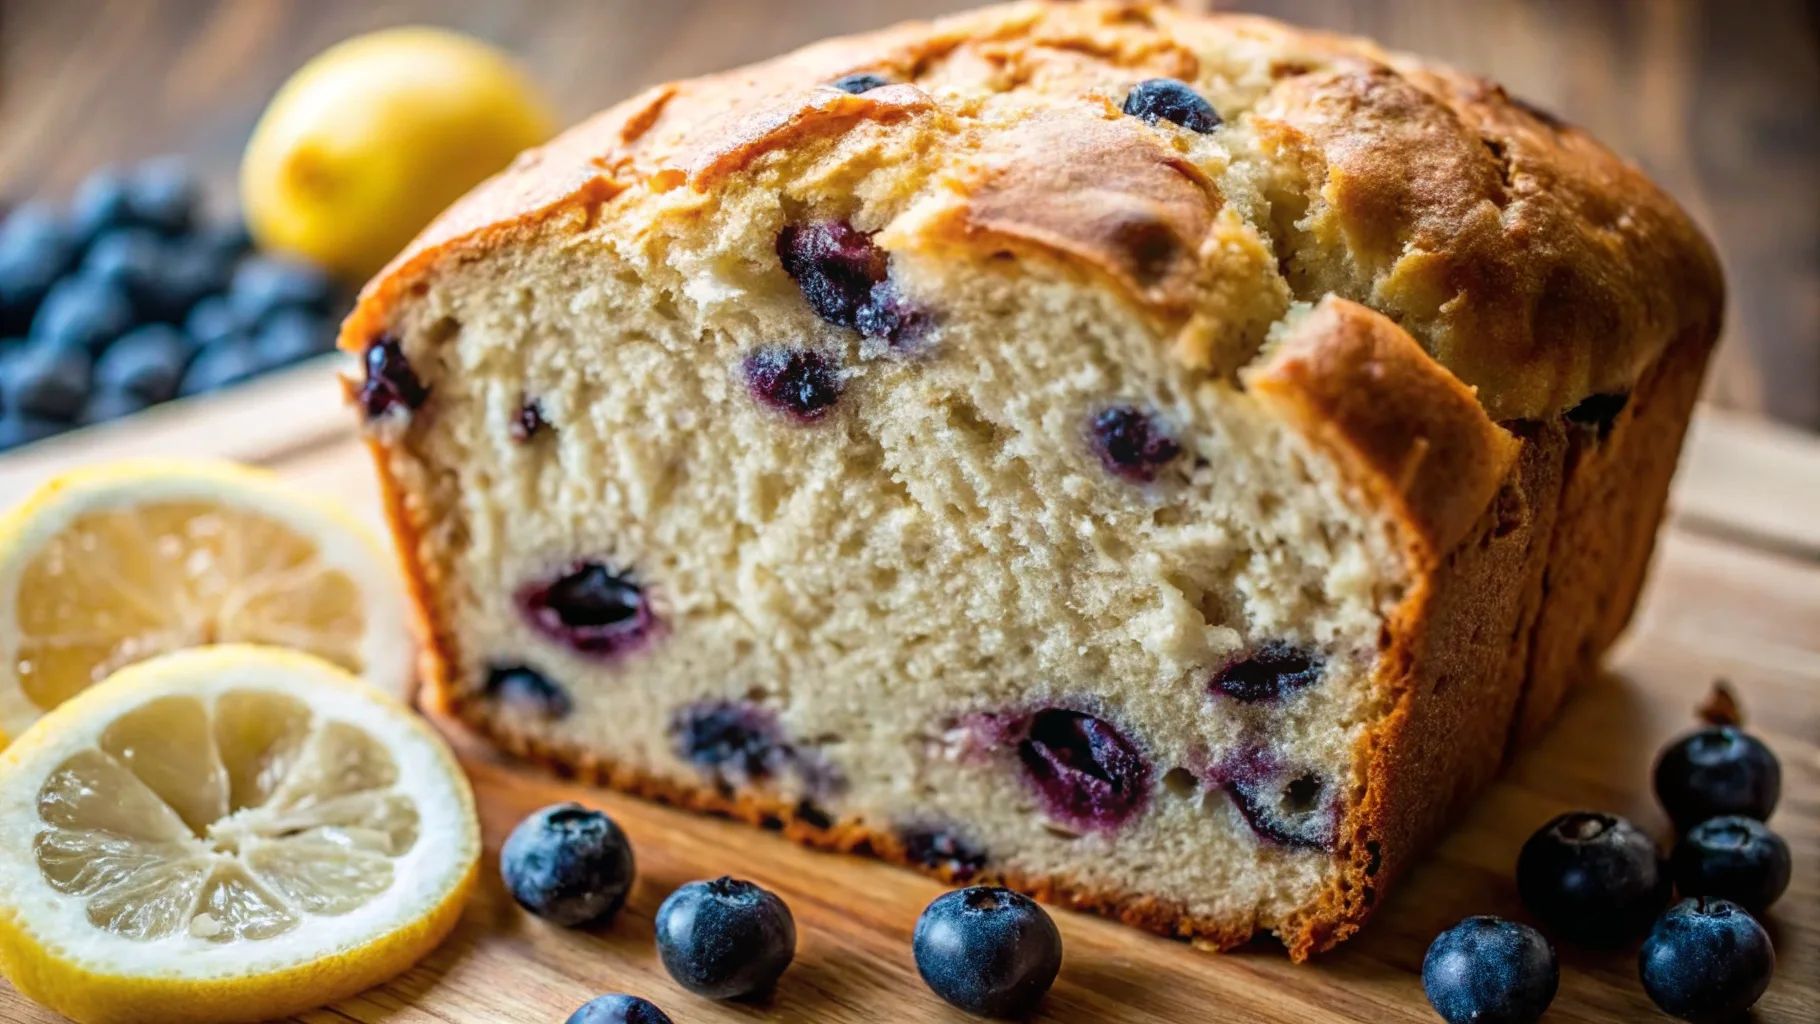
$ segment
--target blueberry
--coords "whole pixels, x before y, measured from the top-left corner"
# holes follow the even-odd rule
[[[774,894],[750,882],[724,877],[715,880],[691,882],[674,891],[661,905],[655,917],[656,944],[665,969],[681,986],[702,997],[721,1000],[755,997],[769,992],[794,958],[796,934],[793,918],[787,906]]]
[[[1710,818],[1735,814],[1767,821],[1779,800],[1781,785],[1781,767],[1776,757],[1760,740],[1732,725],[1708,727],[1683,738],[1666,748],[1654,768],[1654,785],[1657,797],[1680,832]]]
[[[155,304],[154,294],[165,272],[169,256],[164,239],[149,230],[141,228],[127,228],[106,232],[94,241],[83,260],[80,271],[83,276],[108,284],[124,292],[132,302],[136,313],[148,317]]]
[[[619,573],[598,562],[576,562],[553,580],[523,585],[515,596],[522,616],[537,632],[582,653],[605,659],[630,651],[642,643],[655,627],[655,617],[641,587],[628,575]]]
[[[1141,811],[1149,795],[1152,768],[1131,740],[1104,719],[1072,710],[1051,707],[1031,715],[1016,748],[1028,782],[1049,815],[1069,825],[1088,830],[1111,831]]]
[[[508,426],[508,434],[513,441],[520,444],[526,444],[550,426],[537,399],[525,399],[521,403],[517,413]]]
[[[1761,914],[1780,897],[1790,883],[1792,868],[1790,850],[1785,840],[1759,821],[1741,815],[1710,819],[1690,829],[1677,845],[1671,859],[1675,881],[1682,896],[1726,900],[1737,904],[1753,914]]]
[[[237,215],[222,221],[211,223],[198,227],[193,236],[193,244],[209,254],[220,264],[231,269],[235,262],[254,248],[254,242],[244,219]]]
[[[0,226],[0,332],[21,329],[29,322],[46,295],[74,261],[77,250],[66,222],[54,208],[42,202],[28,202],[14,209]]]
[[[198,301],[185,318],[183,326],[186,333],[200,346],[210,346],[227,339],[250,332],[254,325],[240,316],[229,303],[225,296],[208,296]]]
[[[142,396],[133,392],[117,389],[97,389],[91,394],[78,419],[81,424],[90,425],[107,422],[128,416],[147,408],[151,403]]]
[[[1247,657],[1224,667],[1213,678],[1212,687],[1215,692],[1245,703],[1282,700],[1292,693],[1319,681],[1321,669],[1320,660],[1304,650],[1282,641],[1269,641],[1260,645]]]
[[[1647,833],[1622,817],[1596,812],[1571,812],[1552,819],[1525,841],[1515,869],[1519,893],[1526,908],[1557,935],[1577,943],[1598,946],[1616,945],[1642,934],[1670,900],[1672,881],[1667,862]]]
[[[615,993],[600,996],[583,1005],[567,1019],[566,1024],[672,1024],[671,1018],[649,1001],[635,996]]]
[[[1332,850],[1337,838],[1338,795],[1319,772],[1287,766],[1262,748],[1252,748],[1226,761],[1215,771],[1218,780],[1250,828],[1261,838],[1290,848]]]
[[[367,346],[363,358],[365,376],[357,397],[369,421],[393,414],[405,414],[420,408],[429,396],[429,389],[420,380],[406,357],[398,340],[390,335],[380,335]]]
[[[133,222],[155,229],[168,236],[186,233],[192,225],[201,196],[201,182],[197,175],[180,157],[168,156],[145,161],[131,169],[125,179],[125,204],[127,214]]]
[[[168,255],[153,283],[143,308],[145,317],[170,322],[181,322],[199,301],[220,291],[225,287],[232,271],[230,266],[208,251],[195,244],[167,243]]]
[[[772,711],[748,702],[706,701],[687,705],[672,715],[669,727],[677,756],[713,775],[724,784],[744,785],[772,777],[789,766],[792,754]]]
[[[129,208],[126,176],[117,168],[108,167],[93,172],[78,186],[70,205],[70,225],[76,244],[80,247],[90,246],[105,233],[116,229],[137,226]]]
[[[245,322],[256,323],[279,308],[302,307],[320,313],[328,313],[334,301],[334,283],[327,273],[317,266],[298,260],[267,255],[256,255],[243,260],[234,269],[227,293],[229,302]]]
[[[116,285],[82,276],[71,276],[60,280],[45,298],[31,326],[32,338],[61,347],[80,348],[91,354],[97,353],[133,327],[135,322],[134,308],[126,293]]]
[[[9,359],[4,383],[6,411],[66,422],[77,420],[87,401],[92,378],[92,361],[83,348],[62,346],[39,341],[20,350]]]
[[[875,73],[861,72],[843,76],[828,83],[832,88],[852,94],[860,94],[890,84],[889,80]]]
[[[842,388],[842,378],[825,357],[815,351],[777,347],[763,347],[745,358],[743,369],[749,391],[760,401],[789,414],[800,422],[813,422],[823,417],[838,401]]]
[[[1639,975],[1646,993],[1663,1012],[1680,1019],[1697,1022],[1733,1021],[1756,1003],[1768,987],[1775,968],[1775,954],[1769,935],[1758,921],[1740,907],[1730,902],[1687,899],[1674,906],[1658,920],[1639,952]]]
[[[97,389],[130,393],[143,399],[147,404],[165,401],[176,396],[187,363],[196,350],[193,342],[182,332],[168,325],[154,324],[134,329],[110,346],[94,364],[94,382]]]
[[[186,396],[208,393],[237,384],[255,376],[264,369],[250,340],[240,336],[233,336],[200,350],[185,370],[179,389],[179,395]]]
[[[1170,78],[1156,78],[1141,82],[1130,90],[1123,104],[1123,112],[1153,125],[1165,119],[1197,133],[1208,134],[1220,127],[1222,119],[1211,103],[1184,82]]]
[[[604,813],[569,802],[546,807],[528,816],[516,826],[501,848],[500,860],[502,879],[516,901],[529,912],[566,928],[607,921],[622,907],[635,878],[635,859],[631,845],[616,823]]]
[[[797,284],[808,304],[825,322],[857,330],[865,337],[882,339],[893,344],[914,339],[928,320],[901,295],[889,276],[889,254],[873,243],[871,236],[840,220],[787,225],[779,234],[775,247],[784,270]]]
[[[1002,887],[978,886],[944,893],[929,904],[918,919],[913,934],[913,951],[919,974],[935,994],[966,1012],[985,1017],[1017,1017],[1029,1013],[1051,986],[1062,964],[1062,937],[1048,914],[1031,899]]]
[[[256,329],[254,339],[261,363],[268,368],[286,366],[333,350],[335,339],[333,331],[319,316],[302,309],[280,309],[266,318]]]
[[[1131,406],[1123,405],[1108,408],[1095,415],[1089,425],[1089,435],[1102,463],[1109,472],[1133,483],[1151,483],[1157,478],[1161,470],[1177,457],[1181,450],[1179,443],[1167,433],[1153,417]]]
[[[6,451],[53,436],[69,428],[69,423],[23,413],[9,408],[0,418],[0,451]]]
[[[934,871],[953,882],[964,883],[977,874],[988,861],[986,853],[977,846],[958,835],[953,829],[926,825],[914,825],[901,830],[899,836],[906,858],[912,863]]]
[[[787,274],[795,280],[812,309],[826,322],[845,327],[854,328],[858,309],[868,302],[873,286],[887,279],[889,254],[873,243],[870,236],[842,220],[788,225],[780,232],[776,245],[780,261]]]
[[[901,351],[924,335],[932,322],[927,313],[902,296],[894,282],[888,279],[873,285],[866,302],[856,310],[854,326],[863,337],[883,339]]]
[[[1423,962],[1422,979],[1428,1002],[1448,1024],[1530,1024],[1542,1016],[1557,992],[1559,972],[1554,949],[1541,934],[1529,926],[1490,916],[1472,916],[1443,932],[1430,945]]]
[[[572,700],[564,689],[536,670],[524,665],[501,665],[490,667],[484,689],[489,697],[511,707],[517,708],[545,718],[561,718],[570,714],[573,708]]]

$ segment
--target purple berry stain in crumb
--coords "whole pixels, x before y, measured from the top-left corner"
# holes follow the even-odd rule
[[[509,425],[508,430],[510,438],[518,444],[525,444],[551,426],[544,414],[539,400],[527,398],[521,402],[518,412]]]
[[[743,369],[749,390],[761,402],[786,413],[802,423],[811,423],[824,417],[838,402],[842,388],[842,378],[826,357],[812,350],[765,346],[746,357]]]
[[[986,853],[950,828],[935,825],[917,824],[900,829],[899,837],[907,859],[912,863],[938,872],[954,883],[965,883],[976,875],[988,862]]]
[[[658,623],[642,588],[628,577],[594,561],[575,562],[554,580],[531,583],[521,588],[516,596],[521,615],[537,632],[578,652],[602,659],[625,653],[644,643]]]
[[[489,697],[508,706],[547,718],[562,718],[571,713],[573,707],[571,698],[563,688],[541,673],[527,666],[502,664],[490,667],[485,684],[485,691]]]
[[[1104,466],[1113,474],[1134,483],[1153,483],[1162,469],[1182,452],[1179,443],[1164,430],[1155,418],[1128,404],[1106,408],[1094,416],[1089,426],[1090,436]]]
[[[671,716],[670,730],[677,755],[729,784],[748,784],[770,778],[788,766],[792,755],[773,711],[746,701],[705,701],[683,707]]]
[[[1280,700],[1320,680],[1321,661],[1305,650],[1283,641],[1268,641],[1255,648],[1247,657],[1229,664],[1216,673],[1211,684],[1212,692],[1246,703],[1254,703]]]
[[[855,325],[862,337],[882,339],[901,352],[910,349],[925,333],[931,322],[927,314],[901,295],[893,281],[887,280],[874,284],[867,303],[859,308],[856,314]]]
[[[778,236],[776,247],[783,269],[794,280],[812,309],[826,322],[858,331],[864,337],[881,339],[893,345],[914,340],[927,324],[927,317],[904,298],[889,275],[890,255],[872,242],[872,237],[842,220],[787,225]]]
[[[1148,799],[1153,769],[1134,743],[1109,722],[1087,713],[1052,707],[1035,713],[1024,720],[1016,750],[1027,780],[1049,815],[1069,826],[1091,831],[1111,831],[1137,815]]]
[[[1338,810],[1332,788],[1318,772],[1288,767],[1262,748],[1253,748],[1221,764],[1214,772],[1216,782],[1224,789],[1246,822],[1259,837],[1291,848],[1331,850],[1336,839]]]
[[[407,360],[399,340],[391,335],[380,335],[369,344],[364,354],[365,377],[357,395],[368,420],[377,419],[399,409],[407,413],[421,407],[430,394]]]

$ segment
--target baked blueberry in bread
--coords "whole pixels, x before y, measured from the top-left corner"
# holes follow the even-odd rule
[[[630,791],[764,823],[817,846],[868,851],[957,880],[994,881],[1218,949],[1269,929],[1300,959],[1354,933],[1389,883],[1594,665],[1629,617],[1722,304],[1716,259],[1688,218],[1641,174],[1579,131],[1484,82],[1371,45],[1254,19],[1112,3],[1023,3],[821,44],[752,68],[656,87],[582,124],[457,203],[367,288],[341,339],[365,361],[354,387],[426,630],[425,672],[434,701],[509,750]]]

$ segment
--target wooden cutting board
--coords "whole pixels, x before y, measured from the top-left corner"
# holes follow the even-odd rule
[[[1717,676],[1732,681],[1752,727],[1781,755],[1786,787],[1774,824],[1794,848],[1794,884],[1767,918],[1781,962],[1756,1021],[1820,1021],[1820,440],[1706,412],[1696,425],[1642,611],[1606,675],[1577,695],[1543,743],[1523,754],[1462,824],[1405,878],[1361,936],[1308,965],[1294,966],[1268,941],[1214,956],[1092,917],[1057,911],[1066,951],[1062,973],[1036,1020],[1072,1023],[1434,1021],[1418,981],[1422,955],[1434,934],[1469,913],[1522,916],[1511,875],[1519,845],[1552,814],[1582,806],[1620,812],[1665,836],[1667,824],[1649,794],[1647,770],[1664,741],[1694,724],[1694,709]],[[871,861],[805,851],[774,835],[564,783],[502,761],[456,734],[479,799],[488,847],[482,887],[455,935],[425,962],[387,985],[301,1018],[314,1023],[556,1024],[592,995],[619,989],[652,998],[678,1022],[941,1022],[968,1020],[930,994],[915,974],[908,941],[919,910],[941,890],[933,881]],[[10,504],[47,475],[75,463],[144,454],[218,455],[266,464],[379,520],[375,486],[327,367],[318,365],[199,404],[182,404],[0,459],[0,503]],[[665,895],[683,882],[727,873],[748,877],[778,892],[790,904],[801,931],[797,958],[772,1001],[764,1006],[716,1005],[685,994],[664,975],[653,950],[652,915]],[[620,821],[636,845],[640,879],[627,909],[610,927],[592,933],[557,930],[516,910],[496,879],[497,845],[524,813],[564,798],[598,804]],[[1562,986],[1547,1021],[1661,1021],[1637,983],[1634,953],[1591,954],[1562,947]],[[0,984],[0,1021],[59,1021]]]

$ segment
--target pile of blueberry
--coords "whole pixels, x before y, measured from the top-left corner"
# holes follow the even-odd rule
[[[67,207],[36,199],[14,207],[0,224],[0,451],[81,426],[117,418],[179,396],[206,393],[332,349],[340,292],[328,273],[308,263],[257,253],[242,222],[203,219],[201,180],[178,158],[157,158],[126,169],[103,169],[84,180]]]
[[[912,947],[919,972],[931,989],[954,1006],[983,1017],[1019,1017],[1029,1012],[1049,989],[1059,970],[1063,951],[1059,931],[1046,912],[1026,896],[999,887],[975,886],[942,894],[925,909],[914,928]],[[723,877],[688,883],[666,897],[655,917],[655,939],[660,961],[674,980],[688,991],[715,1000],[755,999],[769,994],[795,957],[796,928],[789,907],[775,894],[748,881]],[[565,802],[537,811],[518,824],[500,851],[501,875],[518,904],[544,919],[568,928],[606,925],[624,904],[636,875],[634,851],[618,825],[601,812]],[[612,992],[588,1002],[570,1016],[566,1024],[670,1024],[672,1018],[644,998]]]
[[[1522,848],[1515,871],[1519,895],[1530,913],[1559,940],[1597,948],[1619,947],[1643,938],[1637,966],[1644,991],[1664,1013],[1690,1022],[1729,1021],[1741,1015],[1763,995],[1774,971],[1775,955],[1769,934],[1757,919],[1787,889],[1792,871],[1788,844],[1764,824],[1780,798],[1780,763],[1762,742],[1734,725],[1718,724],[1699,730],[1670,745],[1656,762],[1654,790],[1680,836],[1671,857],[1665,857],[1649,834],[1621,816],[1587,810],[1559,815],[1533,834]],[[1524,1024],[1538,1020],[1553,998],[1560,978],[1554,949],[1538,929],[1494,916],[1470,917],[1435,938],[1423,963],[1423,982],[1430,1004],[1450,1024]]]

